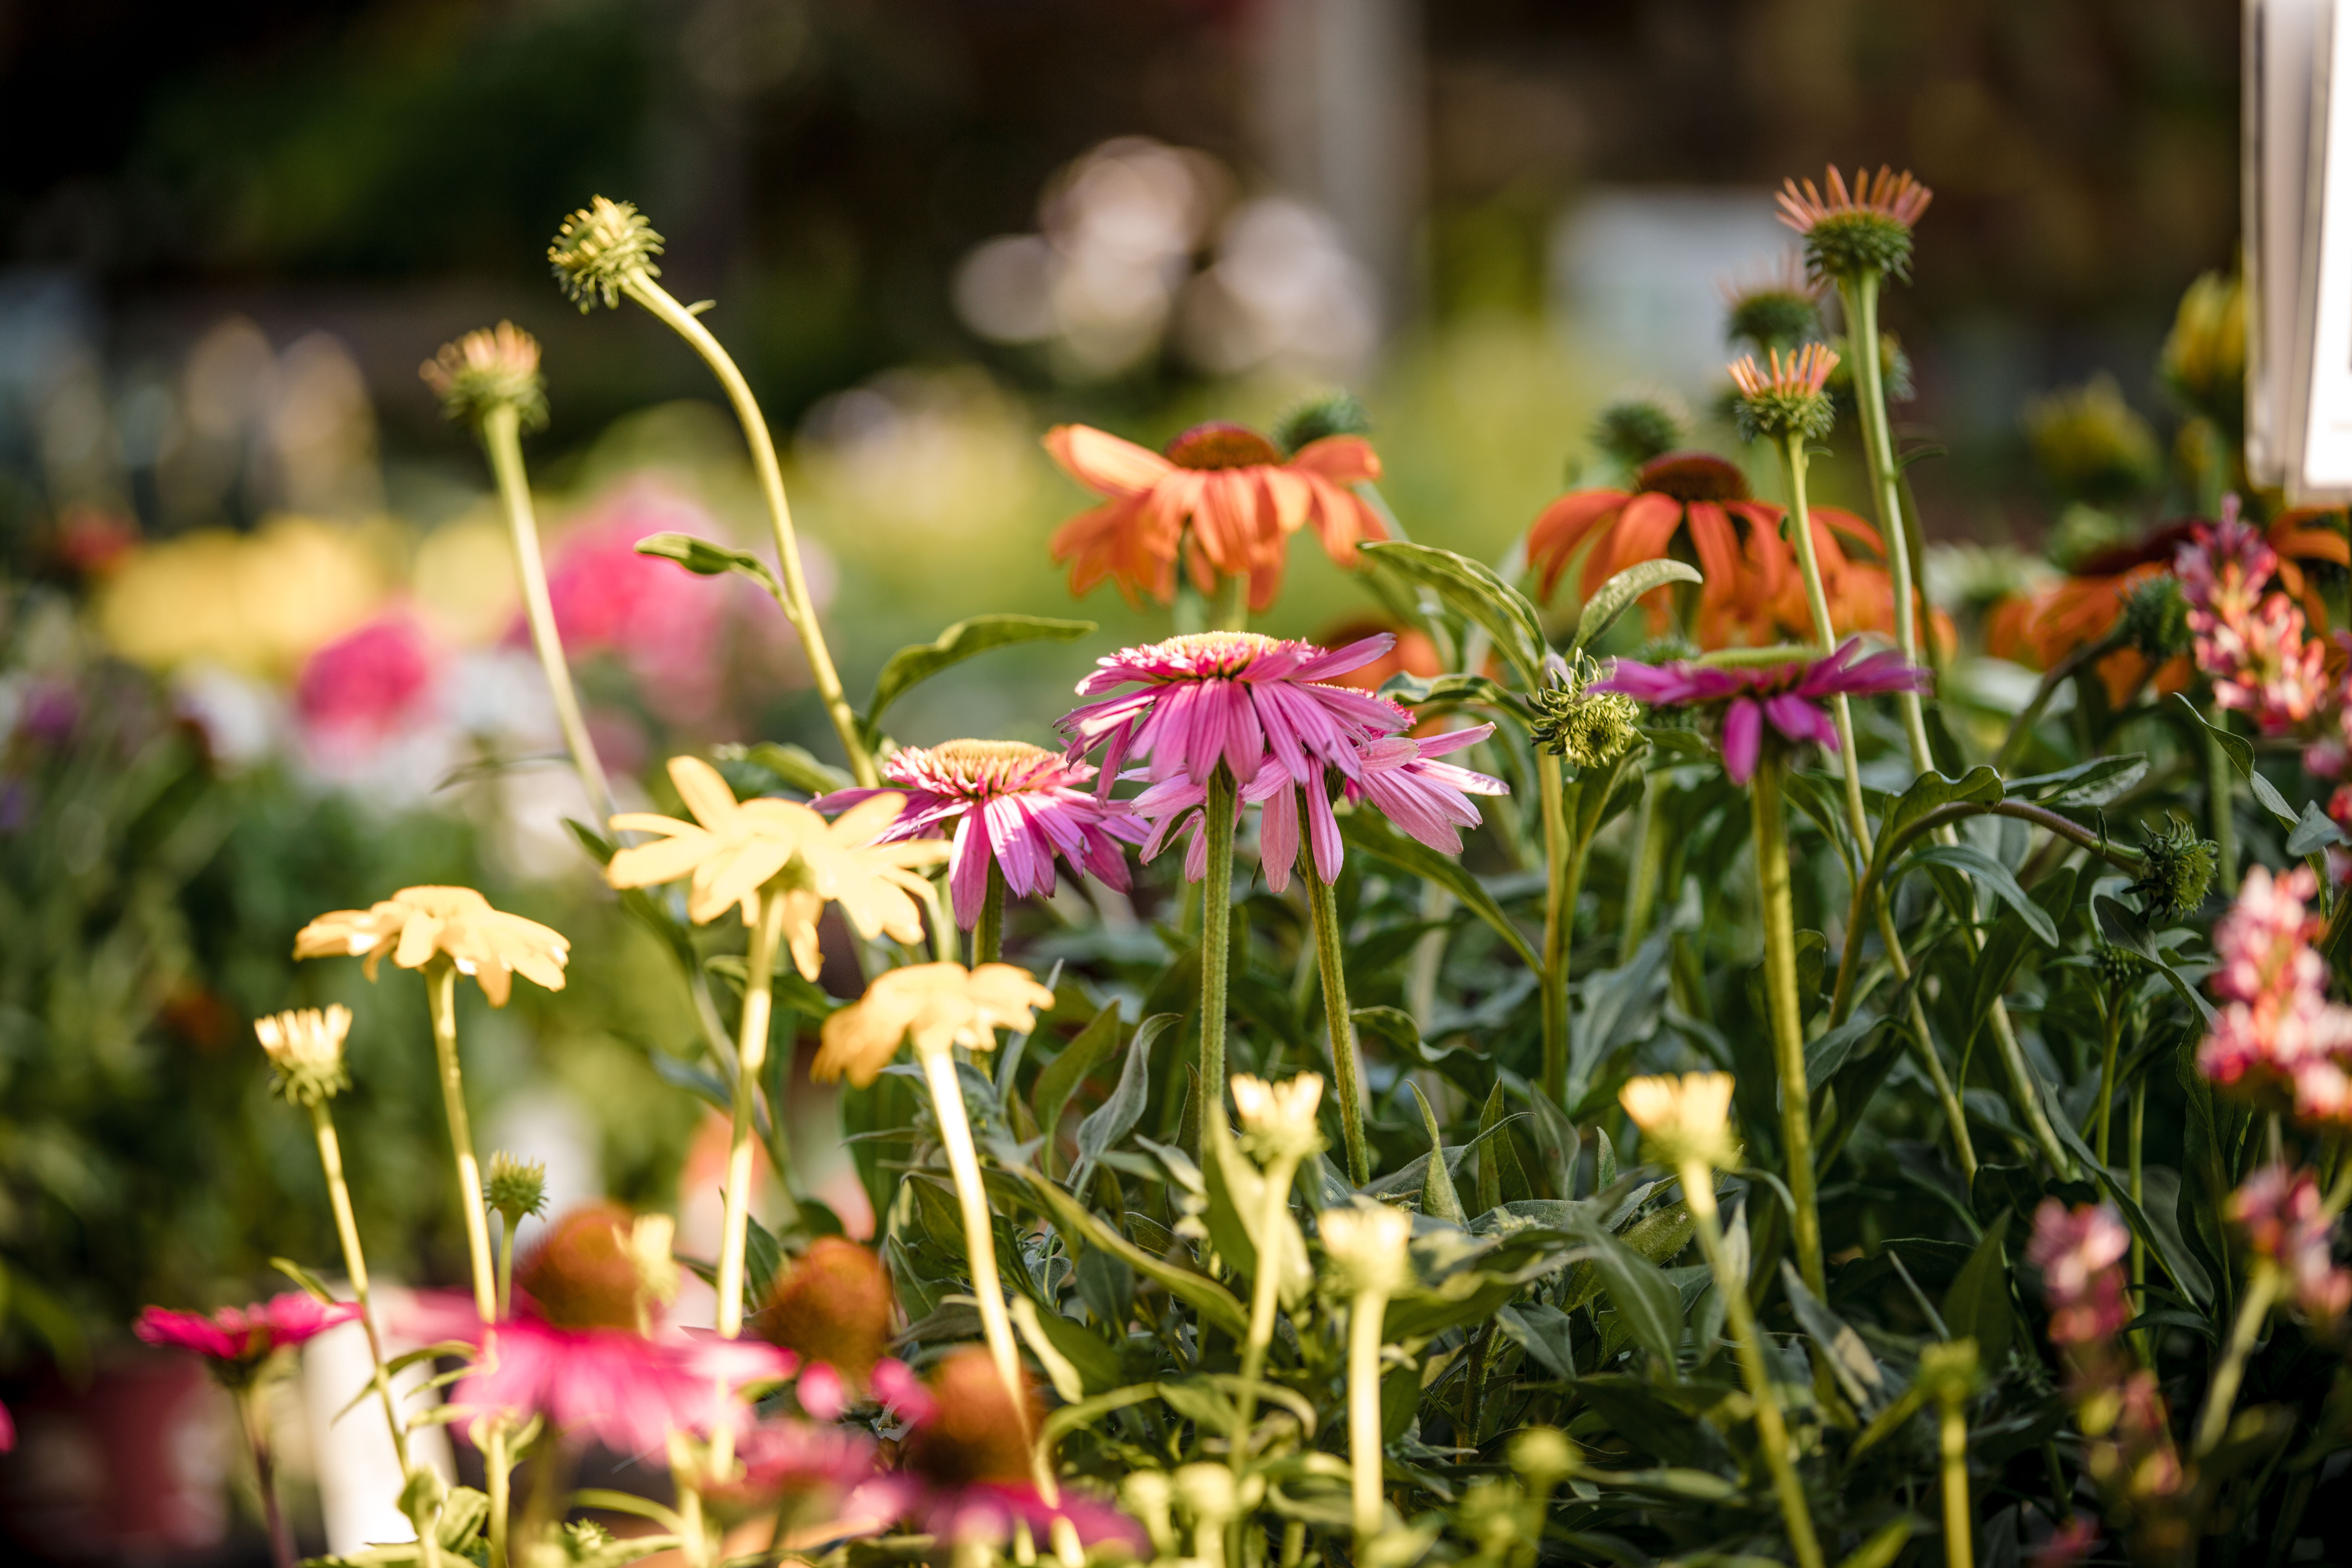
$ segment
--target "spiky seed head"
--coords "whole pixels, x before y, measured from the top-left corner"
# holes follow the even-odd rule
[[[486,1208],[501,1215],[510,1233],[523,1216],[542,1216],[547,1204],[545,1169],[543,1162],[529,1162],[502,1150],[492,1154],[485,1169],[483,1189]]]
[[[1809,441],[1825,437],[1835,425],[1834,405],[1823,389],[1830,374],[1839,363],[1839,356],[1825,345],[1814,342],[1784,354],[1778,349],[1769,350],[1767,364],[1759,365],[1752,355],[1743,357],[1727,368],[1740,395],[1735,416],[1743,439],[1799,437]]]
[[[255,1020],[256,1034],[277,1075],[276,1089],[288,1101],[308,1107],[331,1100],[350,1083],[342,1047],[353,1018],[350,1011],[339,1005],[325,1009],[290,1010]]]
[[[1608,405],[1596,418],[1591,434],[1593,446],[1628,468],[1636,468],[1682,446],[1688,421],[1675,400],[1664,395],[1623,397]]]
[[[2149,578],[2136,586],[2125,603],[2124,629],[2132,646],[2153,664],[2159,665],[2189,651],[2194,639],[2189,622],[2189,605],[2177,577],[2168,573]]]
[[[660,270],[652,258],[662,252],[665,242],[631,203],[616,203],[600,195],[566,219],[547,253],[560,284],[585,315],[600,301],[607,308],[616,307],[624,286],[635,278],[658,278]]]
[[[1276,439],[1286,456],[1293,456],[1315,441],[1336,436],[1369,436],[1373,423],[1360,402],[1349,392],[1337,389],[1297,403],[1282,416],[1276,428]]]
[[[512,406],[523,430],[543,429],[549,421],[544,379],[540,371],[541,348],[530,335],[503,320],[495,329],[478,329],[440,348],[435,358],[420,366],[420,374],[439,398],[446,416],[475,424],[495,408]]]
[[[1564,671],[1554,666],[1558,679],[1535,689],[1528,696],[1536,713],[1530,723],[1530,735],[1538,745],[1562,757],[1580,769],[1602,766],[1622,755],[1641,740],[1640,724],[1642,710],[1636,700],[1619,693],[1589,693],[1586,687],[1600,678],[1600,668],[1580,651]]]
[[[1788,350],[1821,335],[1822,328],[1819,284],[1807,276],[1801,257],[1788,255],[1780,266],[1752,281],[1724,285],[1722,291],[1727,305],[1726,339],[1732,343],[1748,342],[1759,353],[1777,348]]]
[[[2144,864],[2142,876],[2126,889],[2138,895],[2150,919],[2172,920],[2193,911],[2205,903],[2218,868],[2219,847],[2212,840],[2202,837],[2189,824],[2176,818],[2165,830],[2148,836],[2143,847]]]
[[[1858,169],[1851,191],[1842,173],[1832,165],[1826,173],[1826,195],[1811,181],[1787,180],[1778,198],[1781,222],[1803,237],[1808,268],[1816,276],[1845,280],[1870,275],[1907,278],[1912,256],[1914,226],[1932,200],[1932,192],[1907,172],[1898,174],[1885,165],[1874,175]]]

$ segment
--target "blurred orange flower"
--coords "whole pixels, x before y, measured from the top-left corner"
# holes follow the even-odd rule
[[[544,925],[494,909],[479,892],[464,887],[419,886],[402,889],[368,909],[334,911],[313,920],[296,936],[295,957],[362,956],[365,975],[373,982],[380,961],[389,953],[397,966],[417,970],[440,954],[451,958],[459,973],[475,977],[493,1006],[503,1006],[509,995],[512,974],[520,973],[553,992],[564,988],[569,942],[562,934]]]

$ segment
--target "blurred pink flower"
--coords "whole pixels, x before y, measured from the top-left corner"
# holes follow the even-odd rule
[[[2279,558],[2260,530],[2241,520],[2239,498],[2233,494],[2224,498],[2220,522],[2215,526],[2198,525],[2175,558],[2175,571],[2189,607],[2190,628],[2202,636],[2220,624],[2240,620],[2252,614],[2266,585],[2278,571]]]
[[[2273,592],[2249,615],[2218,622],[2195,638],[2195,661],[2214,681],[2214,699],[2221,707],[2247,712],[2266,735],[2286,735],[2313,717],[2331,695],[2325,673],[2325,643],[2306,637],[2304,614],[2285,594]]]
[[[2352,1010],[2326,998],[2326,963],[2310,945],[2322,923],[2306,908],[2318,889],[2311,869],[2299,866],[2275,876],[2261,866],[2249,870],[2231,910],[2215,926],[2214,945],[2218,962],[2210,984],[2225,1004],[2199,1051],[2199,1067],[2217,1086],[2263,1098],[2292,1096],[2296,1114],[2309,1121],[2352,1122]]]
[[[0,1405],[0,1455],[13,1451],[16,1442],[16,1433],[13,1417],[5,1405]]]
[[[233,1385],[248,1380],[279,1349],[300,1345],[321,1332],[359,1317],[357,1304],[324,1304],[306,1292],[293,1291],[243,1308],[226,1308],[210,1314],[147,1307],[133,1326],[136,1336],[147,1344],[188,1351],[206,1358],[215,1377]]]
[[[1834,722],[1820,702],[1836,695],[1864,696],[1927,689],[1929,672],[1908,664],[1893,649],[1859,658],[1860,641],[1851,637],[1823,659],[1774,666],[1713,666],[1682,662],[1654,666],[1620,659],[1608,678],[1590,684],[1590,692],[1618,692],[1649,705],[1720,707],[1721,743],[1727,773],[1737,784],[1750,782],[1760,757],[1766,722],[1791,744],[1812,741],[1833,752],[1840,744]]]
[[[2031,1568],[2076,1568],[2086,1560],[2102,1540],[2098,1523],[2086,1513],[2079,1512],[2056,1530],[2037,1550],[2030,1561]]]
[[[2333,1320],[2352,1304],[2352,1272],[2334,1267],[2332,1253],[2333,1218],[2324,1213],[2318,1183],[2309,1171],[2290,1172],[2282,1164],[2271,1164],[2255,1171],[2229,1199],[2227,1213],[2242,1228],[2252,1251],[2280,1267],[2286,1277],[2293,1300],[2313,1317]]]
[[[383,616],[311,652],[296,681],[295,706],[304,729],[315,744],[334,752],[369,752],[421,717],[431,700],[436,661],[435,651],[420,621],[404,607]]]
[[[2130,1319],[2122,1272],[2116,1266],[2129,1251],[2130,1237],[2114,1210],[2105,1205],[2082,1205],[2072,1209],[2050,1197],[2037,1209],[2026,1258],[2042,1269],[2052,1311],[2049,1331],[2052,1342],[2069,1348],[2093,1345],[2117,1333]]]
[[[848,1493],[874,1475],[877,1447],[872,1436],[856,1429],[790,1418],[761,1421],[739,1436],[735,1450],[744,1468],[740,1480],[721,1489],[723,1495],[739,1501],[772,1501],[786,1494],[826,1492],[837,1497]]]

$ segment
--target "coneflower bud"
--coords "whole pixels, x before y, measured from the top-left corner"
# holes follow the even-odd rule
[[[1917,1385],[1940,1405],[1949,1407],[1964,1404],[1976,1392],[1979,1379],[1979,1352],[1974,1338],[1923,1346],[1917,1363]]]
[[[2143,846],[2144,864],[2142,876],[2126,889],[2139,896],[2143,909],[2151,919],[2170,920],[2195,910],[2206,901],[2218,867],[2219,846],[2200,836],[2189,824],[2176,819],[2165,831],[2149,836]]]
[[[1276,439],[1286,456],[1295,456],[1299,450],[1316,441],[1336,436],[1369,436],[1372,420],[1360,401],[1349,392],[1339,389],[1297,403],[1282,416],[1276,428]]]
[[[1528,696],[1535,712],[1529,732],[1536,744],[1562,757],[1580,769],[1601,766],[1621,757],[1640,740],[1641,707],[1631,698],[1616,693],[1589,693],[1585,688],[1599,677],[1599,668],[1580,651],[1575,663],[1563,672],[1554,668],[1560,679],[1535,689]]]
[[[1730,1134],[1728,1116],[1734,1081],[1729,1074],[1696,1072],[1680,1075],[1639,1077],[1630,1079],[1620,1091],[1621,1103],[1662,1163],[1677,1166],[1694,1159],[1716,1170],[1738,1165],[1738,1147]]]
[[[342,1047],[353,1017],[348,1009],[339,1005],[323,1009],[290,1010],[255,1020],[256,1034],[277,1075],[277,1089],[289,1101],[309,1107],[331,1099],[350,1084]]]
[[[844,1237],[818,1237],[790,1268],[778,1273],[756,1325],[765,1339],[797,1353],[806,1362],[828,1365],[860,1386],[887,1348],[893,1327],[894,1296],[888,1269],[873,1251]]]
[[[1834,405],[1823,389],[1830,373],[1840,362],[1837,354],[1822,343],[1808,343],[1784,356],[1780,350],[1769,350],[1767,365],[1759,366],[1753,356],[1744,356],[1727,368],[1740,394],[1735,415],[1742,439],[1798,437],[1810,440],[1826,436],[1835,424]]]
[[[1572,1446],[1558,1428],[1548,1426],[1528,1427],[1514,1436],[1507,1451],[1507,1461],[1529,1489],[1543,1493],[1576,1472],[1578,1463]]]
[[[1129,1512],[1142,1523],[1160,1558],[1176,1558],[1180,1551],[1171,1514],[1174,1490],[1167,1473],[1154,1470],[1132,1470],[1120,1481],[1120,1497]]]
[[[510,1235],[522,1217],[542,1215],[546,1204],[545,1165],[541,1162],[528,1162],[503,1151],[492,1153],[485,1169],[483,1188],[486,1208],[501,1215]]]
[[[1832,166],[1826,172],[1827,196],[1810,181],[1789,179],[1778,198],[1781,222],[1803,237],[1808,264],[1814,275],[1851,279],[1865,273],[1907,278],[1912,253],[1914,226],[1932,200],[1932,192],[1907,172],[1897,174],[1885,165],[1874,175],[1859,171],[1851,192],[1841,172]]]
[[[508,405],[515,408],[522,430],[543,429],[549,421],[544,380],[540,371],[540,347],[530,335],[503,320],[495,329],[478,329],[440,348],[434,359],[420,366],[420,374],[439,398],[446,416],[474,424],[493,409]]]
[[[1724,289],[1727,309],[1726,339],[1734,343],[1745,342],[1760,353],[1776,348],[1787,350],[1821,335],[1822,326],[1818,286],[1805,276],[1801,263],[1790,257],[1784,268],[1756,282]]]
[[[2177,577],[2168,573],[2145,580],[2134,589],[2126,603],[2123,620],[2125,633],[2130,644],[2155,666],[2190,651],[2194,639],[2189,622],[2189,605]]]
[[[1320,1074],[1306,1073],[1275,1085],[1245,1074],[1234,1075],[1229,1082],[1242,1131],[1241,1142],[1245,1150],[1264,1163],[1303,1160],[1323,1146],[1317,1116],[1325,1085]]]
[[[559,281],[585,315],[600,300],[606,308],[615,308],[624,287],[636,278],[657,278],[661,272],[652,258],[664,249],[662,237],[630,203],[616,203],[600,195],[566,219],[547,253]]]
[[[1592,444],[1601,451],[1631,470],[1682,447],[1687,421],[1672,400],[1661,395],[1627,397],[1612,403],[1597,416],[1591,433]]]
[[[2120,989],[2136,982],[2146,970],[2146,963],[2139,955],[2128,949],[2101,942],[2095,951],[2095,961],[2103,982],[2111,988]]]

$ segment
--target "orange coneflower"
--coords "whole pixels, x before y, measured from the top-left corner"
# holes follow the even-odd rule
[[[1816,276],[1849,279],[1864,273],[1906,276],[1912,247],[1912,229],[1932,201],[1932,192],[1906,171],[1898,174],[1885,165],[1874,175],[1858,168],[1851,191],[1840,171],[1832,165],[1826,173],[1826,196],[1810,181],[1787,180],[1778,197],[1782,223],[1804,237],[1808,265]]]
[[[1784,508],[1755,500],[1745,475],[1736,465],[1711,453],[1685,451],[1667,453],[1640,467],[1633,491],[1597,489],[1571,493],[1552,502],[1531,527],[1528,542],[1530,565],[1541,569],[1541,593],[1548,597],[1580,548],[1586,551],[1580,592],[1588,596],[1611,575],[1642,561],[1665,556],[1685,529],[1703,577],[1696,634],[1701,645],[1769,644],[1787,636],[1810,639],[1811,628],[1801,575],[1780,531]],[[1853,514],[1828,507],[1811,508],[1813,534],[1833,623],[1838,630],[1880,629],[1892,626],[1892,591],[1884,570],[1851,560],[1834,538],[1840,532],[1875,550],[1883,548],[1876,531]],[[1654,632],[1665,629],[1671,615],[1668,590],[1660,589],[1643,601]]]
[[[1071,563],[1073,592],[1082,595],[1108,577],[1133,602],[1147,595],[1163,603],[1172,600],[1180,555],[1202,593],[1212,592],[1219,577],[1247,576],[1253,610],[1269,607],[1280,584],[1289,536],[1310,522],[1335,563],[1351,565],[1357,542],[1388,537],[1378,515],[1351,488],[1380,477],[1381,465],[1369,442],[1354,435],[1334,435],[1309,442],[1286,459],[1271,439],[1238,425],[1211,422],[1188,429],[1170,443],[1164,455],[1087,426],[1057,426],[1044,437],[1046,448],[1068,473],[1108,501],[1064,523],[1050,544],[1054,560]]]

